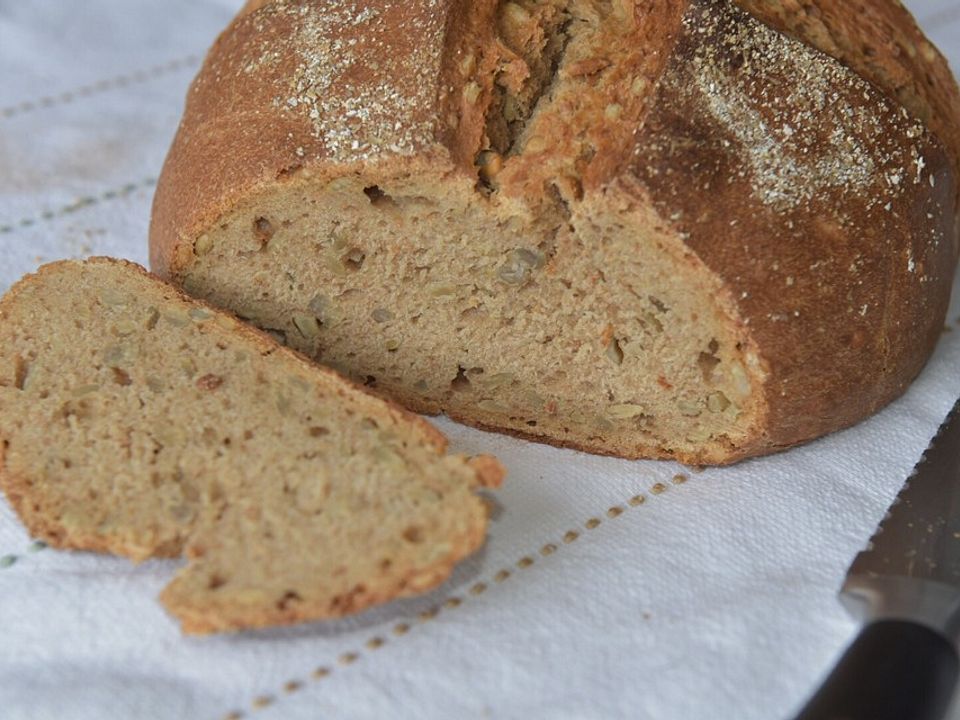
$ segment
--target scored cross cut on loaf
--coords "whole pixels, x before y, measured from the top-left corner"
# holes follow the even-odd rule
[[[673,457],[689,463],[722,463],[787,447],[853,423],[895,398],[921,369],[941,330],[957,255],[958,91],[945,63],[899,4],[875,1],[795,5],[771,0],[517,0],[510,2],[277,1],[250,3],[213,47],[188,97],[186,113],[158,186],[150,236],[153,267],[191,293],[232,310],[317,360],[350,375],[410,408],[548,442],[627,457]]]

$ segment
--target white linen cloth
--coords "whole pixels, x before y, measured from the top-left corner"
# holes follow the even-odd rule
[[[5,500],[0,503],[0,718],[15,720],[369,718],[611,718],[768,720],[790,716],[856,631],[835,597],[848,564],[867,539],[960,391],[960,283],[943,337],[930,364],[904,397],[862,425],[786,453],[700,474],[669,462],[628,462],[546,447],[438,421],[457,451],[496,453],[510,470],[486,547],[429,597],[390,604],[350,620],[230,636],[186,639],[155,599],[178,563],[164,560],[136,566],[123,559],[35,548]],[[144,262],[152,186],[179,119],[186,88],[205,50],[242,0],[0,0],[0,291],[45,260],[94,254],[118,255]],[[934,40],[960,69],[960,5],[954,0],[908,2]]]

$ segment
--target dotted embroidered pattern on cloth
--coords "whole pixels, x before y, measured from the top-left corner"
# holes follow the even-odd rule
[[[960,390],[960,300],[956,285],[948,323],[929,366],[902,399],[864,424],[785,454],[700,473],[672,463],[630,462],[539,446],[437,420],[455,452],[496,454],[509,472],[495,499],[487,544],[429,596],[399,601],[347,620],[187,641],[155,600],[178,561],[150,561],[138,566],[122,559],[48,549],[28,536],[5,500],[0,498],[0,612],[6,633],[0,647],[0,704],[4,720],[100,720],[106,715],[154,720],[248,720],[334,718],[593,718],[669,717],[754,720],[791,715],[856,629],[835,596],[848,564],[866,541]],[[242,0],[172,0],[159,4],[101,0],[3,4],[0,15],[0,239],[0,291],[43,262],[74,255],[118,255],[144,264],[152,192],[193,76],[207,48],[242,5]],[[960,65],[960,8],[954,0],[914,0],[907,4],[956,70]]]

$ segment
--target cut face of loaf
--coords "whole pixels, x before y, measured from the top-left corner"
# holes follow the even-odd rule
[[[721,463],[786,447],[858,421],[901,393],[926,360],[942,327],[956,255],[957,90],[937,52],[867,58],[852,47],[884,47],[882,28],[893,24],[918,47],[930,48],[902,7],[878,3],[845,3],[822,15],[833,35],[780,3],[713,0],[596,3],[583,0],[347,4],[305,1],[253,3],[219,39],[196,82],[157,192],[151,236],[152,264],[191,293],[232,310],[310,356],[413,408],[544,441],[628,457],[671,457],[693,463]],[[857,37],[855,7],[871,20]]]
[[[206,633],[340,616],[392,598],[422,592],[446,579],[453,565],[484,542],[486,511],[474,488],[498,484],[503,471],[494,459],[444,455],[445,438],[423,421],[365,393],[328,370],[318,368],[231,317],[188,299],[130,263],[98,259],[49,265],[17,284],[0,304],[0,486],[31,533],[58,547],[113,552],[139,561],[151,557],[185,555],[189,561],[163,593],[162,601],[190,633]]]
[[[211,254],[199,258],[185,282],[186,288],[238,313],[301,351],[417,411],[447,414],[479,425],[616,454],[654,456],[668,452],[716,460],[746,438],[762,414],[753,386],[760,371],[757,356],[738,346],[745,340],[723,305],[720,287],[693,256],[688,258],[669,235],[612,211],[582,216],[551,227],[536,228],[522,215],[492,213],[471,187],[441,189],[407,182],[396,195],[349,177],[321,190],[313,207],[309,188],[258,198],[255,215],[238,218],[222,231]],[[617,241],[626,232],[634,239],[630,246]]]

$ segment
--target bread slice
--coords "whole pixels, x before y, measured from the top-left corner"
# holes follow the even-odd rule
[[[151,231],[151,263],[160,274],[216,305],[229,308],[309,355],[413,409],[556,444],[627,457],[668,457],[691,463],[722,463],[782,449],[859,421],[903,392],[929,356],[942,328],[958,251],[957,184],[960,149],[960,94],[947,66],[900,4],[883,1],[678,0],[591,2],[584,0],[418,0],[351,5],[325,0],[254,1],[214,45],[188,97],[186,112],[158,185]]]
[[[341,616],[396,597],[423,592],[447,578],[453,565],[483,544],[486,525],[485,508],[474,488],[499,484],[503,468],[491,457],[445,456],[445,438],[425,421],[366,393],[329,370],[318,367],[232,317],[185,297],[132,263],[102,258],[81,262],[54,262],[16,284],[0,303],[0,486],[30,532],[57,547],[111,552],[137,560],[184,555],[189,561],[160,597],[188,633],[215,632]]]

